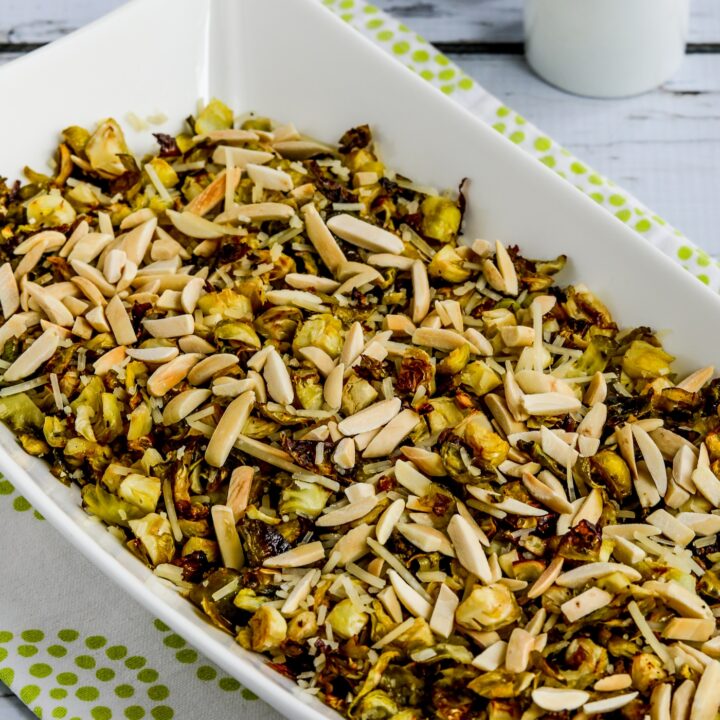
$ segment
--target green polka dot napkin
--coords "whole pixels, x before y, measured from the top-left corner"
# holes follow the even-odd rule
[[[189,718],[271,720],[280,716],[225,674],[128,597],[64,541],[7,481],[0,478],[0,522],[6,550],[0,555],[0,677],[38,717],[77,720],[165,720]],[[422,77],[485,120],[497,130],[587,194],[712,288],[720,291],[720,268],[718,263],[614,183],[596,173],[516,113],[500,103],[425,40],[373,6],[359,0],[323,0],[330,9]]]

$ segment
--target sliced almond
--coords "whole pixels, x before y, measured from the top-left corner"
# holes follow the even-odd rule
[[[444,351],[450,351],[456,348],[469,344],[466,338],[455,330],[420,327],[412,334],[412,343]]]
[[[700,369],[694,372],[682,380],[676,387],[691,393],[699,392],[712,378],[714,373],[714,366],[709,366]]]
[[[225,197],[226,190],[229,186],[230,192],[234,193],[240,180],[242,170],[238,167],[232,167],[219,173],[212,182],[199,193],[196,197],[191,200],[185,208],[186,211],[202,217],[216,207]]]
[[[3,316],[6,320],[18,310],[20,303],[20,297],[18,287],[10,263],[6,262],[0,268],[0,303],[2,307]]]
[[[227,406],[210,439],[205,454],[206,461],[214,467],[223,467],[232,449],[249,417],[255,403],[255,392],[247,391],[234,400]]]
[[[388,569],[387,574],[393,589],[402,605],[414,616],[429,620],[432,614],[433,606],[418,593],[393,569]]]
[[[401,402],[399,398],[394,398],[375,403],[353,415],[350,416],[338,423],[338,429],[343,435],[350,436],[370,431],[381,427],[389,422],[400,412],[401,406]]]
[[[597,488],[593,488],[583,501],[572,522],[572,527],[576,526],[583,520],[593,524],[597,524],[602,514],[603,506],[602,494]]]
[[[153,217],[132,229],[128,234],[124,236],[122,244],[120,248],[125,252],[127,261],[138,267],[142,264],[154,234],[157,227],[157,218]]]
[[[632,692],[630,693],[590,702],[584,704],[583,710],[586,715],[603,714],[609,713],[619,709],[630,703],[638,696],[638,692]]]
[[[692,495],[696,492],[696,488],[692,480],[692,474],[697,465],[697,457],[687,445],[682,445],[678,450],[673,458],[672,478],[677,484],[680,487]]]
[[[689,441],[678,434],[664,428],[660,428],[649,433],[651,437],[658,447],[664,458],[669,461],[673,459],[681,446],[685,446],[697,456],[698,450]]]
[[[112,284],[118,283],[122,276],[122,271],[127,260],[127,256],[124,250],[118,249],[111,249],[105,256],[103,264],[103,274],[108,282]]]
[[[311,362],[317,368],[321,375],[327,377],[332,371],[335,366],[333,359],[329,355],[319,348],[312,346],[299,349],[299,354],[304,358]]]
[[[607,384],[604,375],[598,371],[593,376],[586,390],[583,400],[585,404],[591,407],[598,403],[604,402],[607,396]]]
[[[502,276],[505,287],[505,293],[516,297],[519,291],[518,280],[514,265],[505,247],[497,240],[495,244],[497,266]]]
[[[634,438],[647,465],[648,469],[660,495],[664,495],[667,490],[667,472],[662,455],[659,449],[647,432],[635,423],[631,427]]]
[[[522,476],[522,480],[523,484],[531,496],[553,511],[560,513],[568,513],[572,512],[572,506],[564,495],[559,494],[542,482],[531,473],[525,472]]]
[[[440,587],[429,623],[432,631],[441,637],[448,639],[453,632],[455,612],[459,603],[459,599],[455,593],[443,582]]]
[[[534,341],[534,332],[533,328],[525,326],[511,326],[500,328],[500,336],[504,347],[510,348],[529,347],[533,345]]]
[[[203,292],[205,281],[201,278],[192,278],[181,291],[181,305],[183,310],[187,313],[192,314],[196,307],[199,299]]]
[[[695,683],[691,680],[685,680],[673,693],[670,716],[672,720],[689,720],[692,700],[695,692]]]
[[[194,331],[194,320],[192,315],[188,314],[184,314],[158,319],[147,319],[143,320],[143,324],[148,333],[156,338],[169,338],[180,337],[192,334]]]
[[[238,129],[230,128],[232,129],[213,130],[201,135],[197,135],[193,137],[193,142],[200,142],[204,140],[214,143],[223,141],[240,143],[247,142],[256,142],[261,138],[256,132],[248,130]]]
[[[377,226],[366,222],[348,214],[341,214],[331,217],[327,222],[327,227],[342,239],[352,244],[377,253],[389,253],[398,255],[402,254],[404,247],[402,240],[397,236]]]
[[[51,230],[44,230],[32,235],[18,244],[13,250],[13,255],[23,255],[38,247],[42,247],[43,251],[53,251],[61,249],[66,241],[65,235],[59,231]]]
[[[274,305],[289,305],[316,312],[322,312],[327,308],[322,303],[322,299],[318,296],[309,292],[297,290],[271,290],[266,293],[266,297],[267,301]]]
[[[517,627],[513,629],[508,642],[505,659],[505,667],[506,671],[514,673],[521,673],[526,671],[529,663],[531,653],[534,649],[535,643],[535,637],[522,628]]]
[[[650,524],[656,527],[667,537],[672,540],[680,546],[684,547],[694,539],[695,535],[694,531],[663,509],[659,509],[647,516],[646,520]]]
[[[530,415],[540,416],[553,415],[560,415],[565,414],[579,410],[581,406],[580,402],[577,398],[556,392],[528,395],[524,395],[522,399],[522,408]]]
[[[80,260],[87,263],[90,263],[101,254],[106,247],[115,240],[114,236],[106,233],[96,233],[90,232],[83,236],[75,245],[67,257],[69,261],[76,260]]]
[[[488,285],[494,290],[501,293],[505,293],[506,291],[505,281],[501,273],[495,264],[491,259],[487,258],[482,261],[482,271]]]
[[[476,533],[468,521],[457,513],[451,518],[447,531],[454,545],[460,564],[486,584],[493,583],[492,575],[486,555]]]
[[[287,284],[296,289],[308,290],[325,293],[333,293],[340,287],[340,283],[332,279],[310,274],[290,273],[283,278]]]
[[[338,566],[346,566],[348,563],[355,562],[369,552],[369,548],[367,542],[373,531],[373,527],[366,523],[361,523],[344,534],[333,547],[332,554],[338,554]],[[371,572],[370,568],[368,565],[368,571]]]
[[[702,536],[708,536],[720,533],[720,515],[708,513],[690,512],[680,512],[675,517],[676,520],[692,530],[695,533]]]
[[[667,639],[687,641],[688,642],[704,642],[710,639],[716,631],[716,624],[714,618],[679,618],[675,617],[669,621],[663,630],[663,637]]]
[[[137,341],[137,337],[127,311],[121,299],[115,294],[108,303],[105,309],[105,315],[115,337],[116,342],[120,345],[131,345]]]
[[[70,262],[77,275],[90,281],[104,296],[109,298],[116,294],[116,288],[108,282],[100,271],[84,262],[78,260],[74,260]],[[83,288],[80,289],[84,292]]]
[[[281,170],[251,163],[245,164],[245,170],[253,182],[268,190],[275,191],[290,192],[294,186],[291,176],[287,173]]]
[[[508,643],[502,640],[498,640],[488,646],[472,660],[472,666],[486,672],[490,672],[498,669],[504,664],[507,650]]]
[[[206,389],[192,389],[180,393],[174,396],[163,408],[163,423],[166,425],[171,425],[180,421],[195,410],[211,396],[211,392]]]
[[[416,260],[413,264],[411,269],[412,289],[413,294],[412,301],[412,321],[417,324],[423,320],[428,314],[430,307],[430,289],[426,266],[421,260]]]
[[[640,563],[646,558],[647,554],[644,550],[632,542],[619,536],[614,538],[613,555],[621,562],[627,565],[634,565]]]
[[[44,251],[44,244],[40,244],[35,246],[26,254],[22,257],[15,269],[14,274],[15,279],[19,282],[29,274],[35,268],[42,258]]]
[[[299,139],[301,140],[285,140],[273,143],[273,149],[277,151],[283,157],[293,160],[302,160],[321,155],[326,155],[333,154],[333,149],[320,143],[313,141]]]
[[[341,407],[345,365],[341,362],[331,370],[327,377],[323,387],[323,396],[326,404],[333,410],[337,410]]]
[[[404,409],[386,425],[381,430],[370,442],[363,453],[363,458],[375,458],[390,456],[398,446],[414,429],[420,421],[420,417],[417,413],[410,409]]]
[[[302,211],[308,237],[328,269],[335,275],[340,267],[347,262],[346,257],[333,236],[325,224],[313,203],[309,203],[303,206]]]
[[[356,460],[356,448],[355,443],[352,438],[343,438],[337,445],[332,456],[333,463],[338,467],[344,470],[349,470],[354,468]]]
[[[188,354],[179,355],[179,356],[167,363],[160,365],[149,377],[147,383],[147,389],[150,394],[155,397],[163,397],[167,392],[185,379],[190,369],[204,356],[197,354]]]
[[[72,327],[74,322],[74,318],[72,314],[62,302],[51,294],[44,288],[32,282],[26,282],[26,288],[29,295],[37,304],[49,319],[52,322],[63,327]]]
[[[660,502],[661,497],[644,461],[637,462],[637,477],[634,481],[635,490],[642,507],[647,508],[653,507]]]
[[[10,366],[3,375],[3,381],[7,383],[21,380],[32,374],[53,356],[59,344],[59,335],[55,330],[49,329],[42,333]]]
[[[213,524],[224,566],[239,571],[244,565],[244,557],[232,510],[229,506],[214,505],[211,510]]]
[[[378,542],[383,546],[388,540],[393,530],[399,521],[405,509],[405,501],[401,498],[399,498],[386,508],[378,519],[375,529],[375,534]]]
[[[311,569],[299,580],[285,600],[280,610],[283,615],[290,616],[298,610],[301,604],[308,596],[313,586],[317,583],[321,576],[321,571],[318,569]]]
[[[645,590],[659,597],[670,607],[685,617],[703,619],[710,619],[714,617],[710,608],[700,597],[672,579],[670,582],[648,581],[642,585]]]
[[[265,567],[276,568],[292,568],[308,566],[317,562],[325,558],[325,554],[323,546],[320,541],[316,541],[302,544],[288,551],[266,559],[263,564]]]
[[[383,268],[396,268],[402,271],[409,271],[415,261],[411,258],[393,254],[391,253],[378,253],[376,254],[372,254],[367,257],[367,262],[371,265]]]
[[[103,307],[98,305],[92,308],[86,312],[85,318],[92,328],[99,332],[110,332],[110,327],[107,321]]]
[[[604,677],[595,682],[593,689],[598,692],[615,692],[629,688],[632,684],[632,679],[630,675],[626,673],[619,673]]]
[[[123,231],[129,230],[155,217],[155,214],[151,208],[142,208],[141,209],[133,212],[124,217],[120,224],[120,230]]]
[[[590,699],[590,695],[587,691],[580,690],[542,686],[532,691],[532,698],[534,703],[542,709],[551,712],[565,712],[575,710],[585,704]]]
[[[295,210],[290,206],[283,203],[273,202],[261,202],[244,205],[237,205],[229,210],[218,215],[215,219],[215,223],[223,223],[234,220],[238,220],[242,222],[285,221],[289,221],[295,214]],[[228,226],[221,226],[225,229]]]
[[[720,507],[720,481],[708,467],[697,467],[693,472],[691,476],[692,481],[699,493],[715,507]]]
[[[183,352],[190,353],[212,354],[215,350],[214,346],[202,338],[195,335],[188,335],[178,339],[178,345]]]
[[[642,579],[642,575],[635,569],[623,564],[606,562],[592,562],[578,567],[564,573],[557,577],[555,582],[558,586],[576,589],[581,587],[591,581],[599,579],[615,573],[620,573],[626,576],[632,583]]]
[[[93,363],[93,368],[96,375],[101,376],[106,374],[111,370],[120,365],[126,356],[126,350],[124,346],[119,346],[104,354]]]
[[[610,604],[613,599],[612,595],[596,587],[592,587],[579,595],[570,599],[561,605],[561,610],[569,622],[572,623]]]
[[[212,377],[233,367],[238,365],[239,361],[238,357],[229,353],[218,353],[202,359],[189,371],[187,378],[189,383],[193,385],[201,385],[209,381]]]
[[[446,536],[439,530],[433,527],[421,524],[413,523],[399,523],[397,526],[398,531],[412,544],[424,552],[439,552],[444,555],[451,557],[456,556],[452,546]]]
[[[359,501],[329,512],[319,517],[316,521],[317,527],[335,527],[359,520],[373,510],[380,500],[375,496],[370,496]]]
[[[225,165],[230,157],[233,165],[238,168],[244,169],[248,163],[253,163],[259,165],[265,164],[275,157],[272,153],[264,151],[253,150],[227,145],[218,145],[214,150],[212,158],[214,163]]]
[[[395,478],[399,484],[418,497],[422,497],[428,494],[432,488],[432,482],[408,462],[401,460],[397,460],[394,467],[395,473]]]
[[[293,402],[295,394],[290,375],[286,366],[279,353],[271,345],[271,349],[268,353],[263,370],[263,374],[266,384],[268,393],[272,399],[281,404],[287,405]]]
[[[418,468],[421,472],[434,477],[442,477],[448,474],[446,470],[441,457],[438,453],[419,448],[412,446],[405,446],[399,449],[404,456]]]
[[[694,696],[690,712],[690,720],[715,720],[720,704],[720,692],[717,691],[720,686],[720,663],[716,661],[712,661],[707,664],[703,673],[698,683]]]

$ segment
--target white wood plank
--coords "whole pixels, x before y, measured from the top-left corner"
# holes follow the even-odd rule
[[[652,209],[684,232],[696,243],[710,252],[720,255],[720,205],[717,201],[717,188],[720,184],[720,55],[694,55],[688,57],[676,78],[655,92],[627,100],[610,101],[581,98],[554,89],[531,74],[521,57],[497,56],[460,56],[452,58],[489,90],[591,166],[631,192]]]
[[[31,720],[36,716],[13,695],[0,697],[0,717],[3,720]]]
[[[434,42],[519,42],[522,38],[522,0],[376,0],[376,4],[404,21],[412,28]],[[47,42],[83,25],[122,4],[125,0],[3,0],[0,15],[0,42],[30,43]],[[692,16],[690,40],[695,43],[720,43],[720,4],[715,0],[691,0]]]

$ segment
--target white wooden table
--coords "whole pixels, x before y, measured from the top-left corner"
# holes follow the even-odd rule
[[[376,4],[397,16],[438,46],[489,90],[595,168],[621,184],[711,253],[720,255],[720,203],[717,196],[720,185],[720,3],[716,0],[693,0],[689,53],[678,75],[655,92],[618,102],[578,98],[550,87],[531,74],[522,55],[522,0],[376,0]],[[0,64],[64,35],[122,4],[125,0],[0,0]],[[34,718],[0,683],[0,719]]]

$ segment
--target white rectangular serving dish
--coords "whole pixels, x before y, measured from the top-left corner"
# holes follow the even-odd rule
[[[109,115],[122,121],[129,111],[141,117],[162,111],[172,120],[158,130],[174,133],[199,100],[217,96],[239,112],[252,110],[283,120],[320,139],[334,142],[349,127],[366,122],[372,126],[385,163],[417,181],[454,189],[463,177],[469,178],[465,233],[518,245],[528,257],[571,256],[561,281],[585,283],[602,297],[623,325],[644,324],[669,331],[665,342],[683,370],[720,361],[720,335],[713,326],[720,318],[720,298],[573,187],[379,50],[314,0],[136,0],[91,26],[0,69],[0,95],[14,100],[0,115],[0,174],[15,178],[26,163],[41,171],[57,142],[58,131],[69,124],[89,125]],[[0,430],[0,470],[62,534],[133,597],[220,666],[285,715],[303,720],[338,718],[336,714],[302,692],[203,619],[79,507],[79,493],[60,484],[41,461],[25,455],[4,426]],[[154,142],[150,132],[127,134],[135,151],[148,150]]]

